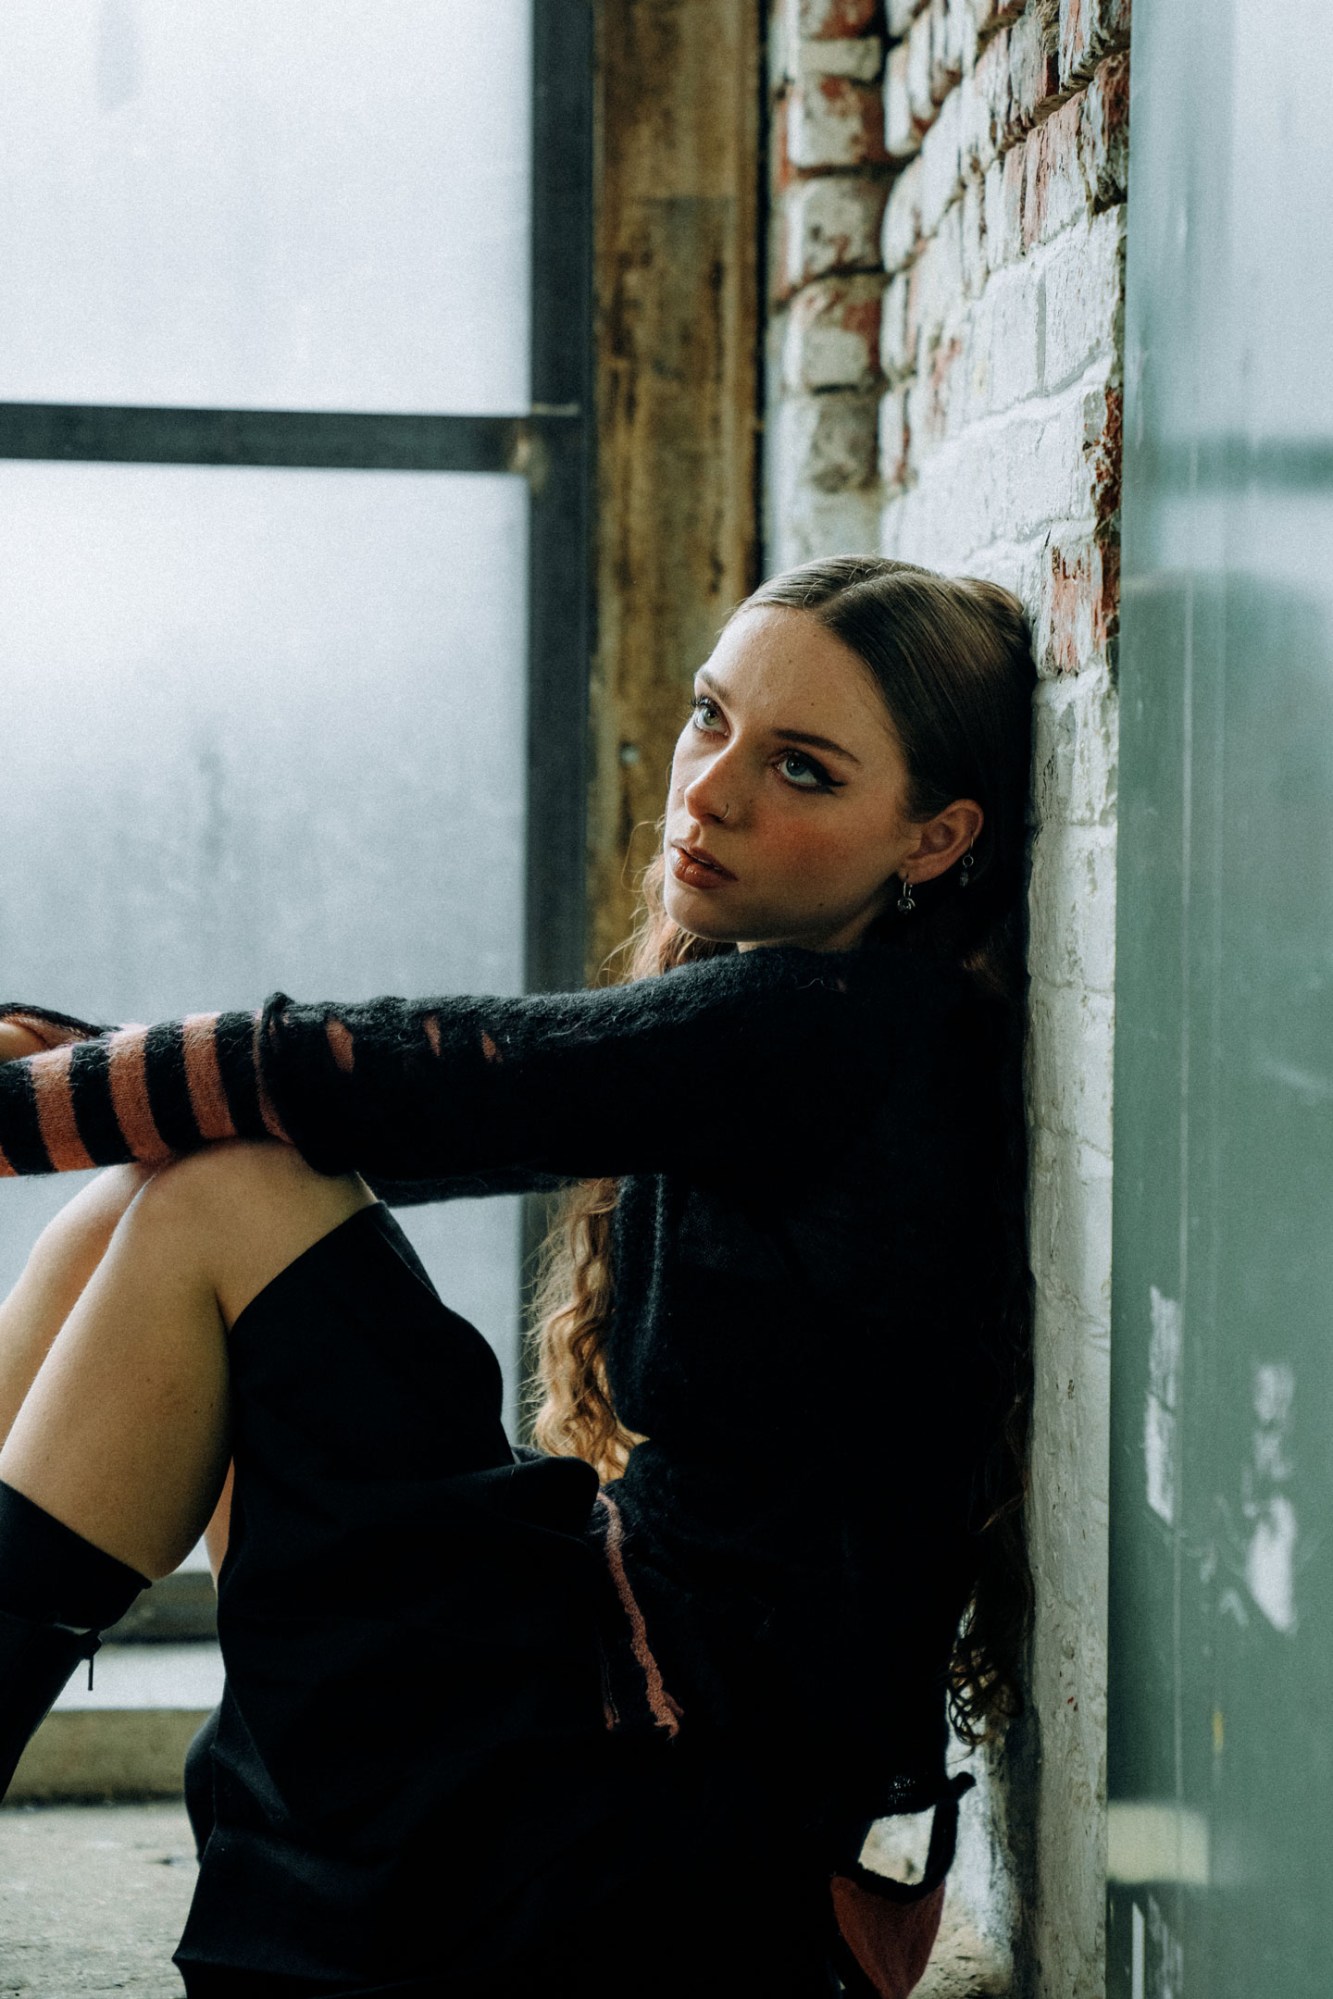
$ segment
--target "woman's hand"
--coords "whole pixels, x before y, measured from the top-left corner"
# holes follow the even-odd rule
[[[0,1018],[0,1063],[41,1053],[49,1045],[30,1028]]]

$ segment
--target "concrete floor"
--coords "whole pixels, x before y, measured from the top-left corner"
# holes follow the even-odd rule
[[[181,1999],[182,1985],[170,1959],[182,1929],[196,1873],[193,1845],[182,1805],[171,1802],[117,1805],[6,1805],[0,1809],[0,1999],[81,1999],[88,1994],[129,1993],[136,1999]]]
[[[0,1999],[84,1999],[84,1995],[125,1994],[134,1999],[183,1999],[183,1988],[170,1959],[182,1929],[196,1874],[193,1846],[183,1806],[173,1801],[136,1804],[6,1804],[0,1808]],[[1009,1981],[956,1902],[946,1901],[945,1917],[931,1965],[913,1999],[975,1999],[1009,1992]],[[898,1872],[905,1856],[896,1851],[891,1857]],[[884,1865],[888,1851],[867,1856]]]

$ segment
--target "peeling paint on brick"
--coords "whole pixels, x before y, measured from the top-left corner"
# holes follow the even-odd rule
[[[1107,59],[1097,70],[1083,98],[1083,110],[1080,130],[1084,178],[1095,210],[1123,201],[1127,187],[1130,93],[1129,57],[1121,54]]]
[[[1049,578],[1042,609],[1042,670],[1058,674],[1074,674],[1107,662],[1109,643],[1118,631],[1119,589],[1119,539],[1113,534],[1102,533],[1073,544],[1059,543],[1051,545]]]
[[[1018,137],[1033,124],[1055,97],[1058,90],[1058,58],[1047,46],[1040,17],[1030,5],[1011,28],[1009,39],[1010,76],[1010,113],[1008,129],[1011,136]]]
[[[1130,30],[1131,0],[1059,0],[1059,74],[1063,85],[1086,78],[1103,57],[1127,46]]]
[[[1123,434],[1123,394],[1119,387],[1108,384],[1103,390],[1090,392],[1084,404],[1085,436],[1090,463],[1094,509],[1097,520],[1105,525],[1117,520],[1120,510]]]
[[[871,33],[877,27],[880,14],[880,0],[795,0],[796,18],[794,24],[796,36],[807,39],[829,39],[852,38]]]
[[[796,294],[789,314],[785,348],[785,378],[790,389],[807,391],[836,388],[868,388],[877,380],[882,284],[878,278],[851,278],[813,283]]]
[[[803,82],[792,92],[789,104],[787,141],[793,168],[844,168],[887,163],[880,88],[842,76],[821,75]]]
[[[782,206],[784,290],[788,292],[817,278],[838,272],[875,270],[879,264],[879,238],[888,186],[881,180],[829,174],[795,184]]]

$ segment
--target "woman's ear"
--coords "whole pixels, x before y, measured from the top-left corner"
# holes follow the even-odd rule
[[[904,859],[911,864],[913,882],[933,880],[943,873],[970,849],[984,825],[984,812],[975,800],[963,799],[954,801],[931,819],[919,824],[917,845]]]

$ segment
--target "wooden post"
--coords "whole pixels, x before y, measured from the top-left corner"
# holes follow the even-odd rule
[[[598,13],[598,129],[596,265],[598,421],[598,640],[592,678],[592,781],[589,808],[590,973],[629,930],[637,875],[654,853],[672,745],[685,717],[690,680],[729,611],[758,581],[757,437],[760,384],[761,7],[756,0],[601,0]]]

